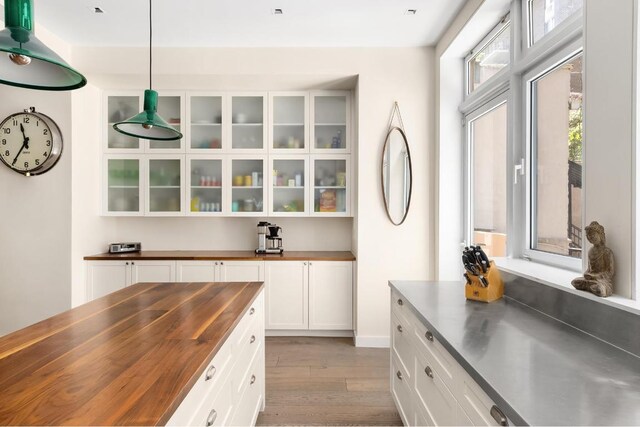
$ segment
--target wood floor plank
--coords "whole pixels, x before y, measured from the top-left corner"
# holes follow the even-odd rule
[[[288,391],[292,392],[297,391],[326,392],[347,392],[347,387],[345,379],[341,378],[311,378],[305,377],[301,378],[273,377],[267,379],[269,391]]]
[[[290,378],[309,377],[310,375],[310,367],[270,367],[266,369],[267,388],[269,378],[279,378],[286,377]]]
[[[389,369],[381,367],[333,367],[330,366],[326,367],[310,367],[310,377],[331,377],[354,378],[386,378],[389,374]]]
[[[309,426],[318,425],[331,426],[348,425],[353,426],[357,425],[368,426],[402,426],[402,422],[395,408],[382,408],[368,407],[356,405],[327,407],[317,406],[278,407],[273,405],[267,407],[265,411],[259,415],[256,425],[261,426],[270,426],[305,425]]]
[[[346,378],[346,384],[347,390],[351,392],[354,391],[385,391],[390,390],[390,385],[389,378]]]

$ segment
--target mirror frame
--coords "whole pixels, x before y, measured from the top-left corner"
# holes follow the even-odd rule
[[[383,148],[381,163],[381,186],[386,214],[392,224],[398,226],[404,223],[409,211],[411,205],[413,181],[413,176],[411,155],[408,140],[403,129],[397,126],[393,126],[388,130]],[[409,176],[410,180],[409,187],[409,196],[404,214],[401,220],[397,223],[391,216],[388,204],[387,195],[385,191],[384,182],[385,152],[387,151],[387,147],[389,143],[391,133],[397,130],[403,138],[406,147],[409,166]]]

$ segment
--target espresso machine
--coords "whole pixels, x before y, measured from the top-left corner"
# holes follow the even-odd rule
[[[262,221],[257,224],[258,230],[258,248],[254,251],[258,254],[282,254],[283,252],[281,232],[282,228],[274,224]]]

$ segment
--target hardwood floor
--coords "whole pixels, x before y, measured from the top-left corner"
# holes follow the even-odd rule
[[[266,337],[266,410],[258,416],[257,425],[402,425],[389,390],[389,349],[354,348],[351,338],[270,337]]]

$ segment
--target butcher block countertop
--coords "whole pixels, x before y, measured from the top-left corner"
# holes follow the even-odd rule
[[[138,252],[116,254],[104,253],[85,257],[84,260],[89,260],[93,261],[100,260],[140,260],[172,260],[225,261],[235,260],[274,261],[355,261],[355,256],[349,251],[286,251],[282,254],[255,254],[254,251],[144,251]]]
[[[143,283],[131,286],[0,338],[0,425],[157,425],[166,423],[262,289],[262,282],[240,283],[220,283],[157,284]]]

